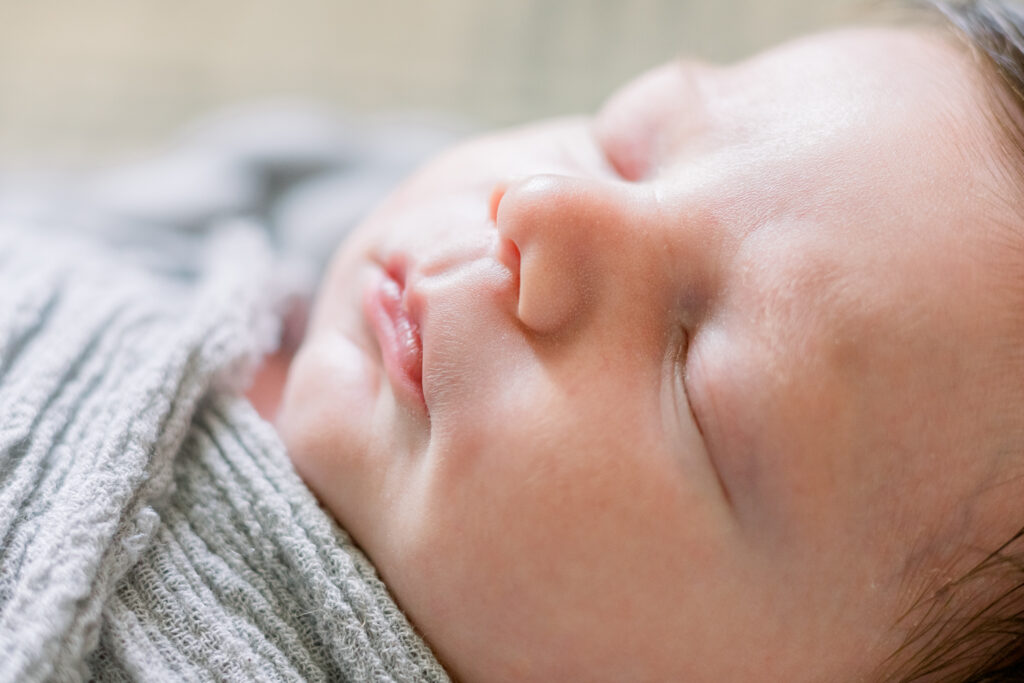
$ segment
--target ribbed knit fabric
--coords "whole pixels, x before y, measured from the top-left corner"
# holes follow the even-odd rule
[[[0,681],[89,680],[447,680],[444,671],[395,605],[364,556],[322,510],[295,474],[275,433],[234,391],[278,334],[275,306],[286,294],[274,280],[270,251],[254,232],[230,231],[210,239],[196,284],[134,270],[101,250],[57,234],[32,236],[20,229],[0,228],[0,665]]]

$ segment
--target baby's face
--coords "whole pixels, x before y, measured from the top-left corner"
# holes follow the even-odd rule
[[[679,61],[647,73],[611,97],[596,117],[556,121],[487,137],[440,157],[405,185],[339,250],[318,300],[308,337],[292,368],[279,425],[300,474],[373,559],[398,601],[453,673],[466,680],[842,680],[868,674],[901,642],[900,616],[922,592],[954,576],[1020,527],[1021,367],[1020,249],[1002,218],[1010,215],[979,75],[961,51],[934,37],[904,31],[852,31],[807,38],[727,69]]]

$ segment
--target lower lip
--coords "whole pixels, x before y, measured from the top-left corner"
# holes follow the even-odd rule
[[[381,272],[379,279],[366,290],[363,303],[364,312],[376,335],[381,351],[384,368],[395,391],[420,404],[424,403],[422,384],[422,343],[418,327],[402,305],[402,286],[385,272]]]

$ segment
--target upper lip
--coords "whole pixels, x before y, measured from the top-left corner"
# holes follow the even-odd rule
[[[422,304],[420,297],[416,296],[414,284],[411,280],[415,280],[415,276],[409,277],[413,271],[409,259],[403,254],[396,253],[388,257],[382,266],[387,276],[396,282],[400,288],[402,308],[422,340],[421,312]]]
[[[431,356],[429,332],[430,322],[430,301],[437,293],[428,282],[453,270],[482,258],[492,258],[511,272],[514,297],[519,285],[519,250],[515,243],[494,231],[486,240],[476,241],[472,240],[442,252],[437,252],[425,261],[414,261],[408,254],[398,251],[381,255],[375,260],[386,276],[397,284],[401,293],[401,308],[418,338],[421,359],[420,382],[425,397],[427,388],[423,384],[429,375],[426,365]]]
[[[420,307],[409,286],[410,264],[401,254],[387,259],[371,259],[372,264],[377,267],[380,279],[378,284],[366,292],[363,305],[367,321],[371,327],[371,338],[376,337],[380,361],[393,382],[397,382],[394,388],[405,387],[402,392],[418,396],[421,401],[426,400],[423,391],[423,342],[420,326]]]

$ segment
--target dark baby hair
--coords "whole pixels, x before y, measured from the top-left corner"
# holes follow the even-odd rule
[[[963,575],[920,598],[903,619],[913,623],[908,638],[890,660],[902,664],[883,678],[900,682],[979,683],[1024,682],[1024,528]],[[988,72],[993,95],[991,116],[1001,135],[1007,151],[1006,158],[1017,186],[1024,187],[1024,7],[1009,0],[970,0],[964,1],[922,0],[912,4],[939,19],[963,41],[983,71]],[[976,596],[965,606],[962,596]]]

